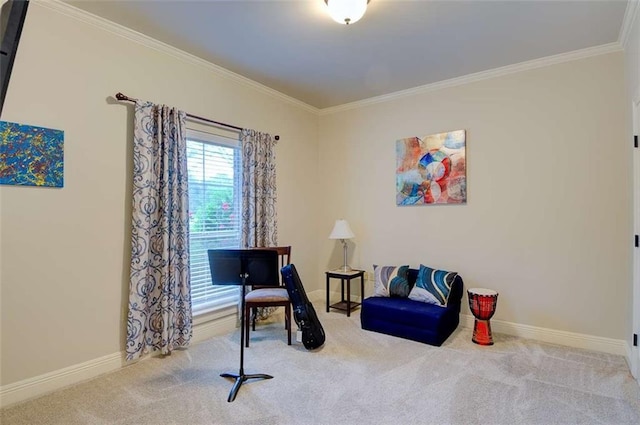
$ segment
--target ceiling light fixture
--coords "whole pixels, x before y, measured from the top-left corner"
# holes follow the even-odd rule
[[[366,11],[369,0],[324,0],[327,5],[330,16],[337,22],[339,23],[348,25],[356,22],[362,18]]]

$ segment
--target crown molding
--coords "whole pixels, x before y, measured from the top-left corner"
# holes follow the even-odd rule
[[[640,8],[638,6],[640,2],[637,0],[629,0],[626,8],[622,26],[621,27],[618,39],[619,44],[626,48],[629,41],[631,31],[639,13]]]
[[[354,109],[434,91],[481,81],[520,72],[591,57],[615,52],[619,52],[623,50],[622,46],[617,42],[592,47],[515,64],[454,78],[374,97],[337,106],[321,109],[319,115],[327,115],[348,110]]]
[[[515,64],[450,79],[374,97],[327,108],[320,109],[252,80],[162,42],[118,24],[87,12],[65,3],[60,0],[39,0],[33,5],[41,6],[70,17],[78,21],[88,24],[178,59],[207,69],[215,74],[236,82],[320,116],[363,107],[429,92],[462,85],[552,65],[614,52],[623,51],[623,45],[628,42],[630,30],[638,14],[638,0],[629,0],[618,42],[611,43]]]
[[[72,18],[78,21],[91,25],[149,48],[163,53],[188,63],[206,68],[213,73],[233,81],[252,88],[262,93],[278,99],[317,115],[319,109],[243,76],[157,40],[138,32],[65,3],[60,0],[39,0],[32,5],[44,7]]]

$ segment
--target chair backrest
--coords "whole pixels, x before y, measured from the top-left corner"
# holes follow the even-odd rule
[[[279,259],[279,270],[285,266],[290,264],[291,260],[291,246],[280,246],[276,247],[267,247],[251,248],[254,249],[273,250],[277,252]],[[282,286],[284,282],[280,281],[280,285]]]

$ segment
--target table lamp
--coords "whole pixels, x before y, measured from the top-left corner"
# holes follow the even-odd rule
[[[352,268],[348,265],[347,260],[347,246],[346,239],[350,239],[355,237],[346,220],[341,219],[336,221],[334,227],[328,239],[340,239],[343,245],[343,256],[344,262],[343,266],[338,269],[336,269],[337,271],[346,272],[352,271]]]

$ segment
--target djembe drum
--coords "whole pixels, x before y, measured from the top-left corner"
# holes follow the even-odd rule
[[[472,342],[481,345],[493,345],[493,341],[490,324],[490,320],[495,312],[497,301],[498,293],[494,290],[482,288],[472,288],[467,290],[468,294],[469,307],[475,319]]]

